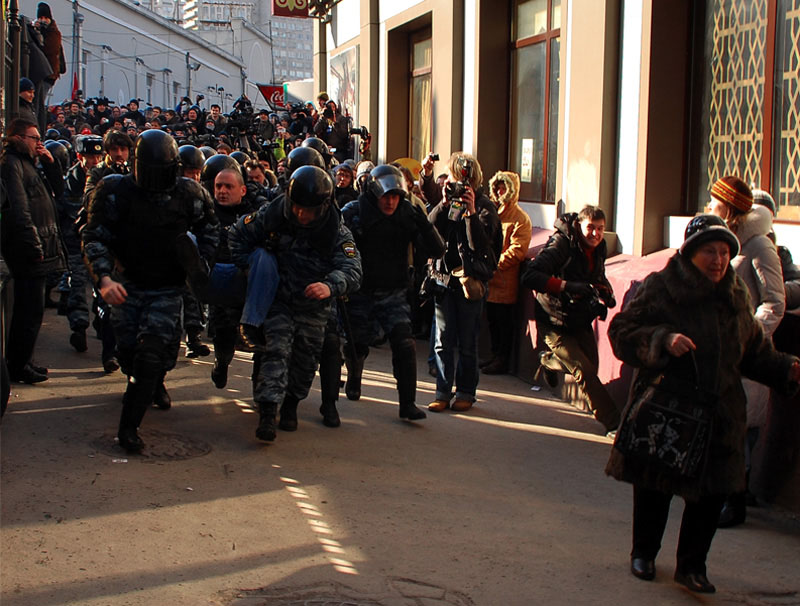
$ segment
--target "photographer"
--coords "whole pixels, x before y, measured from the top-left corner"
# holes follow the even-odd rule
[[[349,121],[345,116],[341,115],[335,102],[331,101],[326,101],[324,109],[319,119],[313,128],[315,136],[321,139],[330,147],[335,149],[334,155],[340,164],[351,157],[349,153],[350,143]]]
[[[121,117],[123,121],[130,119],[135,123],[137,127],[143,127],[145,121],[145,117],[139,110],[139,99],[130,99],[128,106],[128,111],[124,113]]]
[[[451,407],[452,390],[455,385],[455,400],[452,404],[452,409],[459,412],[469,410],[474,404],[479,377],[478,368],[478,343],[479,323],[489,280],[496,268],[502,245],[500,222],[495,206],[480,190],[483,178],[481,167],[476,158],[463,152],[454,152],[448,161],[448,181],[439,189],[433,179],[434,156],[429,155],[423,163],[422,189],[429,203],[435,205],[428,218],[446,242],[445,256],[436,260],[430,265],[428,283],[435,299],[436,330],[434,351],[437,370],[436,398],[428,407],[430,411],[439,412]],[[455,360],[456,349],[458,353],[457,366]]]
[[[612,308],[616,305],[611,286],[605,275],[605,263],[607,251],[604,235],[606,221],[603,210],[587,204],[579,213],[567,213],[556,220],[554,234],[521,276],[521,285],[536,291],[535,317],[538,334],[542,335],[550,351],[540,353],[541,371],[551,386],[557,380],[553,373],[564,368],[573,376],[586,395],[595,418],[610,432],[616,430],[620,420],[618,408],[597,376],[599,358],[596,339],[592,324],[596,317],[605,317],[606,307]]]

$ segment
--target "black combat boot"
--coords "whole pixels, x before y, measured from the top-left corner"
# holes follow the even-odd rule
[[[187,333],[187,358],[194,358],[207,356],[211,353],[209,348],[202,340],[199,332],[193,332],[191,333]]]
[[[256,436],[259,440],[271,442],[275,440],[276,436],[276,420],[277,404],[273,403],[259,403],[259,424],[256,431]]]
[[[323,425],[333,428],[339,427],[341,424],[340,418],[337,410],[335,401],[324,401],[320,407],[320,412],[323,417]]]
[[[347,377],[345,385],[345,389],[346,397],[352,401],[359,401],[361,394],[361,387],[363,370],[365,357],[361,356],[354,358],[346,356],[345,361],[347,372]]]
[[[296,431],[298,427],[297,410],[298,400],[292,396],[286,395],[280,409],[280,420],[278,426],[282,431]]]
[[[393,355],[392,359],[393,373],[396,380],[399,399],[399,418],[409,420],[420,420],[426,418],[426,413],[415,406],[416,386],[416,351],[414,339],[409,335],[396,328],[389,337]]]
[[[161,376],[161,380],[157,383],[153,398],[153,404],[162,410],[169,410],[171,407],[172,401],[164,382],[165,374]]]
[[[228,377],[228,369],[229,365],[218,358],[216,358],[211,373],[211,379],[217,389],[222,389],[226,386]]]

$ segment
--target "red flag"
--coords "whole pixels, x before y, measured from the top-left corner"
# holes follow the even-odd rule
[[[285,105],[284,87],[279,85],[256,84],[259,90],[267,102],[273,110],[279,109],[283,109]]]
[[[76,71],[73,74],[73,83],[72,88],[71,99],[73,100],[77,99],[79,87],[78,75]]]

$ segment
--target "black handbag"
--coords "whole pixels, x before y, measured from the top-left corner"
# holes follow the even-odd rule
[[[639,387],[635,392],[640,394],[625,409],[613,446],[627,457],[657,471],[678,477],[694,478],[703,471],[712,428],[712,419],[717,400],[717,395],[698,387],[698,371],[694,353],[690,352],[694,370],[694,380],[687,379],[686,373],[675,373],[675,363],[643,388]]]

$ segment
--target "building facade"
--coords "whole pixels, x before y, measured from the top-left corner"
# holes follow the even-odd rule
[[[535,225],[546,227],[553,223],[556,201],[563,199],[568,209],[599,203],[609,217],[621,252],[643,255],[676,243],[687,217],[704,207],[711,182],[729,173],[773,192],[780,205],[776,227],[780,239],[800,258],[800,103],[798,72],[800,0],[643,0],[639,3],[608,0],[343,0],[334,6],[327,23],[318,23],[315,38],[315,77],[321,89],[336,90],[374,135],[373,147],[381,161],[436,152],[445,160],[452,150],[475,152],[488,175],[501,168],[521,173],[523,202]]]

